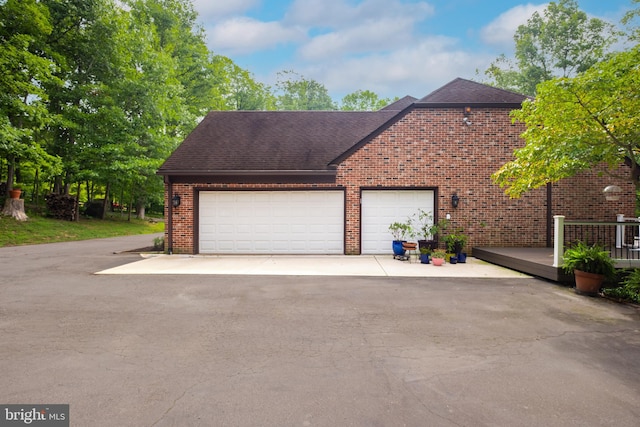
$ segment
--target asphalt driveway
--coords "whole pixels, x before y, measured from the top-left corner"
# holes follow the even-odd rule
[[[141,260],[139,255],[120,251],[149,245],[149,235],[79,242],[0,249],[3,264],[0,282],[0,403],[69,403],[71,426],[426,426],[516,425],[521,426],[637,426],[640,419],[640,318],[637,308],[575,295],[572,290],[532,278],[398,277],[275,275],[93,274]]]

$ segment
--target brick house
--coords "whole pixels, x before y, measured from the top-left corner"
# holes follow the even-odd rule
[[[210,112],[158,170],[165,180],[165,235],[169,252],[191,254],[368,254],[391,253],[391,238],[387,225],[397,220],[403,221],[419,209],[431,212],[436,220],[447,216],[469,236],[467,252],[475,246],[544,247],[550,240],[553,215],[564,215],[569,219],[614,221],[616,214],[634,215],[633,185],[592,171],[531,192],[518,199],[511,199],[491,181],[491,174],[511,159],[514,149],[522,146],[523,124],[511,122],[509,112],[520,107],[526,96],[458,78],[419,100],[408,96],[376,112],[310,111],[218,111]],[[629,197],[618,203],[606,202],[601,191],[609,184],[618,184]],[[456,208],[451,204],[454,194],[460,200]]]

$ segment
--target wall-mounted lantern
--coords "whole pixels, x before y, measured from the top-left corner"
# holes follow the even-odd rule
[[[608,185],[603,191],[603,192],[607,201],[618,201],[620,198],[622,191],[621,187],[620,187],[616,185]]]
[[[177,194],[175,194],[172,199],[172,206],[175,208],[179,207],[181,202],[181,199],[179,195]]]
[[[457,208],[459,204],[460,199],[458,195],[454,193],[451,198],[451,205],[453,208]]]

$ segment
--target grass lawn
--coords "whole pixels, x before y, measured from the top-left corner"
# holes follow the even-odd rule
[[[118,214],[103,220],[88,218],[83,218],[75,222],[53,219],[40,216],[27,212],[29,219],[23,222],[18,221],[11,217],[0,216],[0,247],[57,242],[81,240],[129,235],[160,233],[164,231],[164,223],[160,220],[156,222],[133,219],[129,221]],[[153,239],[149,237],[149,246],[153,246]]]

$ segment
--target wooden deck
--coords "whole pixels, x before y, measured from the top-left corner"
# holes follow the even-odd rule
[[[572,281],[572,277],[567,275],[559,268],[553,266],[553,248],[518,248],[496,247],[473,247],[473,254],[474,257],[488,262],[538,277],[562,283],[567,283]]]
[[[474,257],[491,263],[538,277],[562,283],[573,283],[573,275],[567,275],[561,268],[553,267],[553,248],[523,248],[501,247],[473,247],[473,254]],[[626,246],[622,248],[612,248],[608,249],[611,255],[614,259],[616,268],[640,268],[640,248],[630,246]]]

